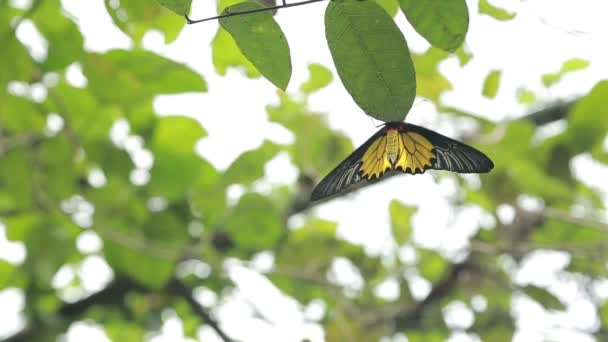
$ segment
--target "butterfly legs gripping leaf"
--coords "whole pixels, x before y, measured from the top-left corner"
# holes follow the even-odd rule
[[[350,155],[324,178],[312,191],[311,201],[316,201],[355,190],[361,187],[400,173],[420,174],[429,169],[444,170],[461,173],[485,173],[490,171],[494,166],[493,162],[483,153],[472,147],[422,127],[401,122],[390,122],[385,125],[361,146]]]

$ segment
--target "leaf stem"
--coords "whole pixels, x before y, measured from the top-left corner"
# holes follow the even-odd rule
[[[215,16],[196,20],[190,19],[188,15],[185,15],[188,24],[194,24],[223,18],[242,15],[251,14],[261,12],[271,11],[280,9],[285,8],[294,7],[324,1],[326,0],[309,0],[293,3],[287,3],[286,0],[282,0],[282,4],[280,5],[268,7],[254,9],[236,12],[230,12],[226,11],[222,14]]]

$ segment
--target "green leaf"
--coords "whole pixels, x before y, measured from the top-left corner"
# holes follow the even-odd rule
[[[117,103],[124,106],[131,106],[147,100],[158,94],[172,94],[186,92],[200,92],[208,90],[206,84],[200,75],[185,65],[173,61],[150,52],[139,50],[130,51],[122,50],[113,50],[103,54],[86,54],[83,65],[84,72],[89,81],[89,88],[101,102]]]
[[[49,90],[50,95],[45,102],[47,111],[57,113],[67,120],[70,126],[85,143],[101,140],[107,138],[111,127],[116,119],[120,117],[122,113],[116,107],[100,105],[97,100],[88,89],[75,88],[63,82]],[[91,122],[96,122],[92,126]]]
[[[0,126],[9,133],[17,134],[18,133],[31,132],[42,133],[42,132],[46,125],[46,117],[40,111],[33,102],[30,101],[25,98],[7,94],[4,97],[0,96],[0,100],[2,103],[0,106]]]
[[[244,152],[231,164],[224,174],[223,179],[224,184],[231,184],[235,183],[248,185],[263,177],[264,173],[264,168],[267,162],[273,158],[279,151],[279,146],[269,141],[265,141],[259,148]]]
[[[191,118],[175,116],[170,116],[159,119],[150,143],[150,147],[154,155],[154,165],[151,171],[151,180],[148,186],[149,191],[154,195],[162,195],[171,200],[179,198],[192,189],[193,185],[203,175],[203,171],[208,163],[196,154],[194,148],[196,142],[207,134],[198,122]]]
[[[482,94],[488,98],[495,98],[497,93],[500,82],[501,76],[501,70],[492,70],[486,77],[485,81],[484,81]]]
[[[601,326],[608,326],[608,302],[605,302],[600,306],[599,310],[599,314],[601,322]]]
[[[17,209],[28,209],[32,207],[33,203],[34,185],[32,181],[34,172],[31,166],[33,163],[32,155],[27,151],[20,149],[12,149],[2,157],[2,167],[0,167],[0,189],[7,192],[10,197],[7,201],[10,207]]]
[[[409,342],[442,342],[448,340],[448,333],[440,330],[427,331],[417,330],[409,330],[405,332]]]
[[[55,70],[62,69],[74,62],[81,60],[84,55],[83,38],[76,24],[66,16],[60,2],[52,1],[41,2],[33,13],[31,18],[34,22],[36,26],[48,42],[48,52],[46,60],[42,64],[43,70]],[[48,19],[53,17],[53,21]]]
[[[62,265],[66,263],[70,257],[74,256],[76,252],[75,238],[82,230],[74,225],[65,215],[58,215],[35,212],[36,213],[16,216],[6,221],[7,231],[11,238],[15,238],[24,243],[28,253],[25,263],[19,267],[20,273],[27,273],[38,288],[50,290],[52,278]]]
[[[560,70],[556,72],[542,75],[542,81],[545,87],[549,87],[559,82],[562,77],[568,73],[576,71],[582,70],[588,67],[590,63],[586,60],[579,58],[574,58],[568,60],[564,62]]]
[[[143,226],[127,226],[126,222],[114,221],[114,225],[105,225],[103,221],[99,226],[104,228],[96,231],[104,238],[104,254],[109,264],[116,270],[126,275],[130,278],[152,289],[158,289],[163,287],[173,274],[175,264],[187,239],[186,225],[171,213],[160,212],[150,216]]]
[[[389,207],[389,211],[391,219],[391,225],[394,239],[400,246],[406,242],[410,239],[412,231],[411,221],[411,216],[416,212],[417,208],[415,207],[405,205],[396,200],[391,200]]]
[[[498,20],[502,21],[506,21],[510,20],[514,18],[516,14],[514,13],[510,13],[505,10],[490,4],[488,0],[479,0],[479,13],[488,15]]]
[[[249,193],[242,196],[234,209],[232,214],[227,220],[225,226],[227,232],[229,232],[237,247],[242,250],[252,252],[272,248],[281,237],[283,228],[280,215],[268,199],[264,196],[254,193]]]
[[[212,58],[216,71],[221,75],[225,75],[229,67],[242,67],[248,78],[256,78],[260,76],[260,72],[256,68],[241,52],[234,39],[230,34],[220,27],[217,32],[212,42]]]
[[[418,268],[421,275],[432,283],[436,283],[438,281],[443,277],[449,263],[440,255],[436,252],[432,250],[421,248],[417,249],[418,257]]]
[[[267,111],[270,120],[279,123],[291,131],[296,137],[294,144],[290,146],[288,150],[295,165],[302,170],[317,170],[322,173],[328,171],[353,150],[352,141],[343,134],[337,133],[333,130],[329,128],[325,118],[322,114],[311,112],[305,102],[292,100],[287,94],[279,94],[280,103],[276,106],[268,106]],[[315,139],[310,139],[310,132],[315,132]]]
[[[340,79],[357,104],[369,115],[379,120],[390,122],[403,120],[411,107],[416,94],[416,83],[415,74],[408,47],[403,35],[390,16],[374,2],[349,0],[334,0],[328,4],[325,15],[326,37]]]
[[[608,81],[601,81],[594,86],[590,93],[577,102],[568,117],[568,122],[567,135],[570,143],[569,146],[575,154],[590,150],[592,146],[602,142],[608,131],[608,122],[601,113],[605,113],[608,106]]]
[[[116,320],[109,323],[104,324],[104,329],[111,341],[140,341],[145,339],[146,332],[143,328],[136,324],[130,322],[120,321]]]
[[[521,104],[532,104],[536,102],[537,100],[536,95],[532,91],[525,89],[518,89],[517,94],[518,102]]]
[[[192,0],[157,0],[161,3],[160,4],[169,9],[175,12],[176,14],[181,15],[188,15],[190,11],[191,3]]]
[[[529,285],[523,288],[524,293],[533,299],[544,307],[549,310],[556,310],[560,311],[565,310],[564,304],[550,292],[543,288],[532,285]]]
[[[462,46],[455,51],[456,55],[460,63],[461,67],[466,65],[472,58],[473,56],[471,52],[464,48],[464,46]]]
[[[365,274],[378,271],[381,267],[376,260],[367,256],[363,248],[340,239],[336,235],[337,224],[333,222],[319,219],[310,219],[301,227],[291,232],[277,256],[277,270],[282,271],[294,270],[309,275],[318,275],[323,278],[331,266],[332,262],[336,256],[341,256],[349,259]],[[303,300],[308,294],[294,292],[295,296]],[[290,284],[295,287],[300,284]],[[281,285],[289,285],[284,283]]]
[[[422,54],[413,54],[413,60],[416,72],[416,82],[418,86],[417,92],[419,96],[422,96],[435,101],[438,101],[442,92],[452,89],[452,84],[439,72],[438,67],[439,63],[450,56],[448,53],[439,49],[432,47]]]
[[[141,40],[146,32],[153,30],[158,30],[164,34],[165,38],[165,43],[169,43],[175,40],[187,21],[182,16],[189,13],[191,0],[157,0],[166,7],[153,4],[148,0],[132,0],[116,2],[109,0],[105,0],[105,5],[106,9],[112,18],[115,25],[132,38],[137,45]],[[175,13],[182,15],[177,17]]]
[[[285,90],[288,84],[291,74],[292,69],[289,48],[287,41],[279,26],[273,18],[271,13],[267,11],[235,17],[227,17],[219,19],[220,24],[225,30],[231,34],[240,50],[262,75],[279,88]],[[260,4],[248,2],[242,2],[227,8],[223,11],[235,12],[251,10],[263,8]]]
[[[398,0],[375,0],[375,2],[385,10],[389,16],[394,17],[397,13],[399,9],[399,5]]]
[[[304,83],[299,87],[301,91],[306,94],[310,94],[329,85],[333,79],[331,71],[320,64],[314,63],[308,65],[310,76],[309,80]]]
[[[420,34],[432,45],[441,49],[453,52],[464,42],[468,28],[469,19],[467,6],[465,0],[400,0],[400,6],[405,15],[416,31]]]
[[[11,284],[11,281],[16,271],[16,268],[11,264],[3,260],[0,260],[0,288],[4,289],[8,288]]]
[[[0,42],[2,45],[3,60],[0,64],[0,83],[2,91],[0,94],[4,91],[7,81],[16,80],[30,82],[36,69],[34,62],[28,51],[14,35],[8,35],[10,36],[0,37]]]

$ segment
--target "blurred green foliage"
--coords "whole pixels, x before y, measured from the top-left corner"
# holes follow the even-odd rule
[[[212,309],[231,295],[235,286],[225,267],[236,260],[247,266],[263,251],[275,257],[271,268],[259,274],[302,306],[320,300],[326,307],[318,321],[328,341],[371,341],[405,334],[409,341],[443,341],[455,331],[465,331],[487,341],[509,341],[515,330],[514,299],[524,295],[554,313],[569,310],[550,284],[518,283],[509,262],[520,267],[533,252],[552,250],[569,254],[569,263],[559,274],[580,278],[583,285],[605,281],[608,240],[601,212],[605,209],[600,192],[575,176],[570,163],[581,154],[595,158],[597,164],[608,163],[605,141],[607,132],[608,80],[599,83],[561,118],[565,128],[549,138],[541,138],[533,117],[495,123],[447,106],[439,99],[452,85],[438,70],[438,65],[455,51],[462,66],[475,58],[460,48],[468,23],[464,1],[400,1],[410,23],[436,47],[410,57],[406,42],[391,18],[397,11],[396,1],[363,2],[331,1],[326,18],[329,44],[341,80],[356,102],[380,120],[402,120],[417,93],[445,111],[443,118],[474,120],[483,134],[468,138],[495,160],[495,171],[472,180],[455,174],[439,174],[458,183],[459,195],[452,199],[453,210],[478,206],[494,223],[475,230],[461,256],[416,243],[412,220],[419,208],[393,200],[387,209],[392,235],[392,248],[379,255],[369,255],[363,247],[343,239],[336,224],[305,210],[311,186],[354,149],[349,139],[328,127],[324,114],[310,110],[308,100],[333,80],[330,70],[318,64],[309,65],[310,77],[296,94],[279,91],[266,108],[269,120],[292,132],[294,140],[283,145],[268,141],[240,155],[226,170],[219,170],[195,152],[195,144],[208,133],[196,120],[176,115],[159,117],[151,106],[156,95],[207,91],[205,79],[189,67],[141,48],[142,34],[153,29],[163,31],[166,42],[174,41],[185,22],[179,15],[188,13],[190,0],[160,0],[158,4],[142,0],[106,1],[106,8],[115,24],[134,41],[133,49],[93,53],[86,51],[79,28],[64,12],[59,2],[34,0],[30,9],[17,9],[0,0],[0,220],[9,240],[22,242],[28,255],[20,265],[0,260],[0,289],[19,288],[25,295],[25,328],[9,340],[52,341],[65,332],[71,323],[84,320],[97,322],[113,341],[137,341],[161,326],[164,309],[171,308],[182,318],[186,335],[195,336],[199,325],[214,325]],[[214,38],[210,55],[218,74],[224,75],[228,68],[240,67],[249,78],[263,75],[284,89],[291,73],[288,46],[270,15],[257,18],[273,46],[260,52],[243,42],[259,34],[241,26],[247,21],[224,22]],[[66,290],[83,287],[79,276],[59,287],[52,281],[63,267],[75,269],[93,255],[105,260],[113,273],[111,284],[87,297],[66,300]],[[255,184],[264,177],[266,164],[280,153],[286,155],[298,171],[298,181],[257,192]],[[14,32],[22,20],[30,20],[49,43],[45,58],[33,58]],[[584,286],[601,323],[587,332],[601,341],[607,338],[608,304]],[[474,321],[465,329],[448,325],[443,311],[453,303],[460,303],[473,313]],[[152,166],[143,165],[126,146],[109,135],[126,122],[127,136],[152,156]],[[363,281],[359,289],[334,280],[331,275],[337,262],[351,266]],[[586,67],[584,59],[572,59],[555,74],[540,76],[547,86],[558,83],[564,74]],[[207,288],[219,299],[208,308],[197,305],[191,294],[194,288]],[[101,250],[90,253],[77,248],[79,238],[92,232],[101,239]],[[80,66],[87,81],[83,86],[70,85],[65,76],[66,68]],[[502,20],[511,19],[512,15],[480,0],[480,12]],[[483,94],[492,98],[501,82],[498,70],[489,75]],[[210,268],[208,274],[179,271],[192,259]],[[397,296],[389,298],[378,295],[376,289],[388,281],[395,285]],[[429,295],[421,297],[411,289],[417,278],[429,284]],[[227,194],[234,184],[242,187],[244,194],[232,202]],[[533,93],[521,92],[519,101],[538,106]],[[506,207],[514,210],[513,220],[501,220],[497,213]],[[283,59],[280,67],[269,72],[265,64],[275,57]],[[531,210],[520,203],[528,197],[541,204]],[[35,86],[47,91],[43,100],[33,96]],[[219,12],[239,1],[218,1]],[[14,84],[22,85],[25,92],[8,91]],[[437,22],[448,11],[450,21]],[[348,24],[349,18],[360,20],[359,25]],[[434,15],[425,18],[425,7]]]

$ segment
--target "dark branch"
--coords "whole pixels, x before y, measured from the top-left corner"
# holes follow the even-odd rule
[[[221,328],[218,323],[196,300],[193,296],[192,289],[188,287],[180,281],[174,278],[168,285],[168,290],[175,295],[184,298],[188,303],[193,311],[198,315],[226,342],[233,342],[234,340],[229,337]]]
[[[417,303],[408,309],[395,315],[394,320],[395,325],[400,328],[418,323],[426,310],[428,308],[436,302],[448,296],[457,286],[458,279],[471,264],[468,260],[459,264],[455,264],[433,288],[427,297],[423,300]]]
[[[539,126],[566,118],[566,117],[578,99],[565,102],[559,103],[552,105],[531,113],[523,117],[522,119],[532,121],[535,125]]]
[[[103,305],[123,305],[126,295],[130,292],[145,292],[147,289],[132,281],[126,278],[117,278],[109,284],[106,288],[83,299],[72,303],[65,303],[56,312],[57,316],[67,321],[73,321],[86,314],[87,311],[94,306]],[[211,316],[193,297],[192,290],[178,280],[173,278],[167,287],[168,291],[172,294],[184,298],[188,303],[194,312],[198,315],[226,342],[234,342],[219,326],[219,325]],[[52,330],[38,324],[30,324],[20,331],[0,341],[4,342],[33,341]]]
[[[279,9],[299,6],[324,1],[326,0],[309,0],[293,3],[287,3],[283,0],[281,5],[254,9],[236,12],[230,12],[226,9],[222,14],[215,16],[196,20],[190,19],[188,15],[185,15],[188,24],[194,24],[224,18],[236,16],[256,13],[270,11],[274,11]]]
[[[121,305],[124,303],[124,298],[127,293],[134,290],[141,290],[142,288],[134,282],[124,278],[119,278],[110,283],[106,288],[83,299],[72,303],[64,303],[57,311],[58,316],[66,320],[73,320],[85,314],[88,309],[96,305],[112,305],[116,304]],[[45,334],[46,328],[35,324],[30,324],[17,333],[2,340],[2,342],[32,341]]]

